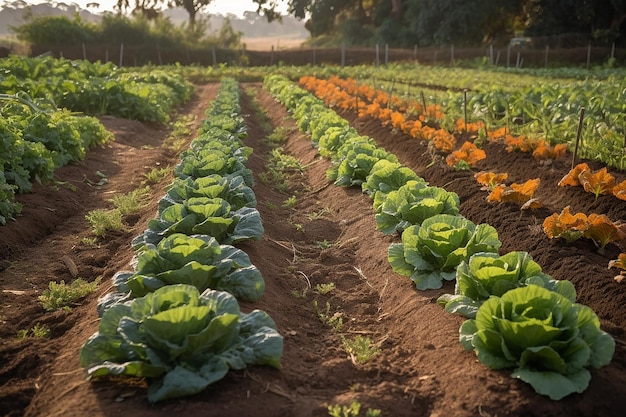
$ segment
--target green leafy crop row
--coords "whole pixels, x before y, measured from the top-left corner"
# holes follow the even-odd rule
[[[349,152],[339,158],[336,153],[343,146],[331,139],[331,147],[325,147],[325,132],[348,143],[357,140],[348,123],[282,76],[267,76],[264,86],[291,111],[301,129],[310,133],[314,145],[337,165],[351,158],[358,174],[354,181],[340,181],[342,185],[360,184],[363,191],[373,198],[375,211],[389,221],[378,222],[380,229],[392,231],[402,229],[401,242],[390,245],[387,256],[395,272],[411,277],[418,289],[434,289],[442,287],[442,280],[456,280],[455,295],[443,295],[439,300],[447,311],[462,314],[469,318],[460,329],[460,342],[465,349],[475,351],[479,360],[492,369],[514,368],[512,376],[530,384],[537,392],[556,400],[587,388],[590,378],[589,367],[598,368],[610,364],[615,348],[614,338],[600,329],[599,319],[591,309],[575,302],[576,294],[571,282],[553,280],[523,251],[498,256],[500,244],[496,230],[488,224],[475,225],[457,213],[443,213],[444,208],[458,206],[458,199],[449,194],[430,199],[425,209],[417,191],[428,186],[422,179],[381,150],[377,163],[370,159],[374,153],[368,148],[363,158]],[[430,216],[424,216],[431,208],[435,209]],[[338,136],[336,128],[343,129]]]
[[[239,110],[237,82],[225,78],[217,97],[210,107],[198,137],[192,143],[190,149],[181,155],[181,162],[174,172],[176,177],[159,203],[158,218],[149,222],[148,230],[133,240],[137,252],[133,262],[135,270],[117,272],[112,281],[117,291],[102,298],[98,307],[101,318],[99,330],[81,348],[80,363],[91,377],[122,375],[149,378],[148,400],[152,402],[194,394],[224,377],[229,369],[239,370],[254,364],[278,367],[283,348],[283,340],[270,316],[259,309],[244,315],[240,310],[236,298],[251,301],[257,300],[263,293],[264,282],[260,272],[251,262],[246,253],[228,244],[246,239],[259,239],[263,232],[254,194],[251,189],[253,175],[245,166],[251,149],[244,147],[245,126]]]

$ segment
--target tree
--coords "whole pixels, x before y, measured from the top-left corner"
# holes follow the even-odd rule
[[[162,3],[164,3],[164,0],[133,0],[134,8],[130,11],[134,15],[139,15],[143,16],[149,20],[154,20],[160,16],[160,10],[158,6]],[[117,3],[115,7],[119,12],[128,11],[131,7],[131,0],[117,0]]]
[[[198,13],[212,2],[212,0],[169,0],[170,7],[180,7],[184,8],[187,12],[189,16],[189,26],[192,31],[195,28],[196,22],[196,17]]]

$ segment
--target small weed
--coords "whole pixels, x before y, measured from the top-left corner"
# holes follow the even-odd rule
[[[155,167],[150,171],[144,174],[145,179],[144,183],[151,184],[151,185],[158,184],[172,172],[172,168],[169,166],[164,167]]]
[[[105,235],[107,231],[118,231],[126,229],[122,222],[122,215],[120,211],[116,209],[114,210],[107,210],[100,209],[89,212],[85,217],[91,225],[93,234],[100,238]]]
[[[276,205],[274,203],[267,201],[264,203],[270,210],[274,210],[276,209]]]
[[[354,400],[348,405],[339,405],[339,404],[328,406],[328,412],[331,417],[358,417],[361,409],[361,405],[358,400]],[[366,412],[365,417],[380,417],[382,412],[378,409],[370,409],[368,408]]]
[[[185,145],[187,140],[192,134],[191,129],[191,125],[194,120],[194,116],[190,115],[181,115],[176,121],[172,123],[172,131],[169,137],[164,141],[163,146],[164,147],[173,151],[176,152],[182,149]]]
[[[250,100],[253,111],[257,117],[261,129],[265,132],[269,132],[273,130],[273,125],[260,105],[258,101],[256,91],[252,88],[248,88],[244,91],[248,96]]]
[[[282,144],[286,141],[286,136],[287,128],[283,126],[280,126],[275,128],[273,132],[268,135],[265,139],[265,141],[269,144],[274,146],[278,146]]]
[[[349,339],[343,336],[341,338],[344,348],[351,358],[353,362],[362,364],[366,363],[379,353],[379,349],[372,345],[372,340],[368,337],[358,335],[353,339]]]
[[[337,312],[331,315],[330,311],[331,307],[329,302],[326,302],[326,306],[325,310],[320,309],[316,299],[313,304],[316,314],[322,323],[327,325],[334,329],[336,332],[340,332],[342,328],[343,324],[342,313]]]
[[[81,243],[86,246],[97,246],[97,238],[95,237],[85,237],[81,239]]]
[[[315,287],[315,291],[316,291],[320,294],[324,295],[329,293],[335,289],[336,288],[335,283],[331,282],[332,283],[318,284]]]
[[[63,280],[58,283],[53,281],[49,283],[49,287],[38,298],[43,308],[48,311],[54,311],[59,309],[70,310],[70,304],[94,291],[100,282],[101,278],[97,278],[94,282],[90,283],[80,278],[78,278],[70,284],[66,284]]]
[[[50,338],[50,329],[48,326],[37,323],[32,329],[22,329],[17,332],[17,338],[20,340],[24,339],[28,337],[46,338]]]
[[[291,293],[294,297],[299,298],[306,298],[308,292],[308,288],[306,288],[302,290],[291,290]]]
[[[138,188],[127,194],[119,195],[114,196],[111,200],[114,205],[119,211],[121,215],[127,215],[131,214],[136,213],[142,208],[144,202],[150,195],[150,188],[147,186],[143,188]]]
[[[331,213],[331,210],[328,208],[324,208],[316,212],[312,212],[308,214],[308,218],[309,220],[313,220],[325,218],[326,215]]]
[[[294,227],[295,227],[297,231],[302,232],[304,232],[304,228],[302,224],[298,223],[294,223]]]
[[[297,203],[297,197],[294,195],[291,196],[283,202],[283,206],[284,206],[290,209],[294,209]]]
[[[323,250],[331,248],[333,245],[333,243],[326,240],[322,240],[324,241],[315,241],[314,244],[317,247]]]

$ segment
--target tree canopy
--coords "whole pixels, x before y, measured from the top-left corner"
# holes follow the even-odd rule
[[[281,4],[286,6],[289,14],[306,21],[306,26],[313,37],[331,37],[349,44],[386,42],[398,46],[456,44],[474,45],[506,40],[513,36],[522,34],[541,37],[552,37],[575,33],[586,40],[605,43],[617,41],[624,44],[626,32],[626,0],[252,0],[257,4],[259,13],[264,14],[269,21],[281,18],[276,8]]]

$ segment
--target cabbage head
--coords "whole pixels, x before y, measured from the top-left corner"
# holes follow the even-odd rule
[[[599,368],[606,365],[611,361],[615,348],[615,341],[609,334],[601,330],[598,317],[589,307],[575,303],[553,291],[533,284],[508,291],[500,297],[493,296],[483,303],[476,314],[476,319],[467,320],[460,328],[460,340],[465,349],[475,351],[480,362],[493,369],[514,368],[512,376],[530,384],[536,392],[557,401],[573,393],[582,393],[588,386],[591,376],[588,367]]]

